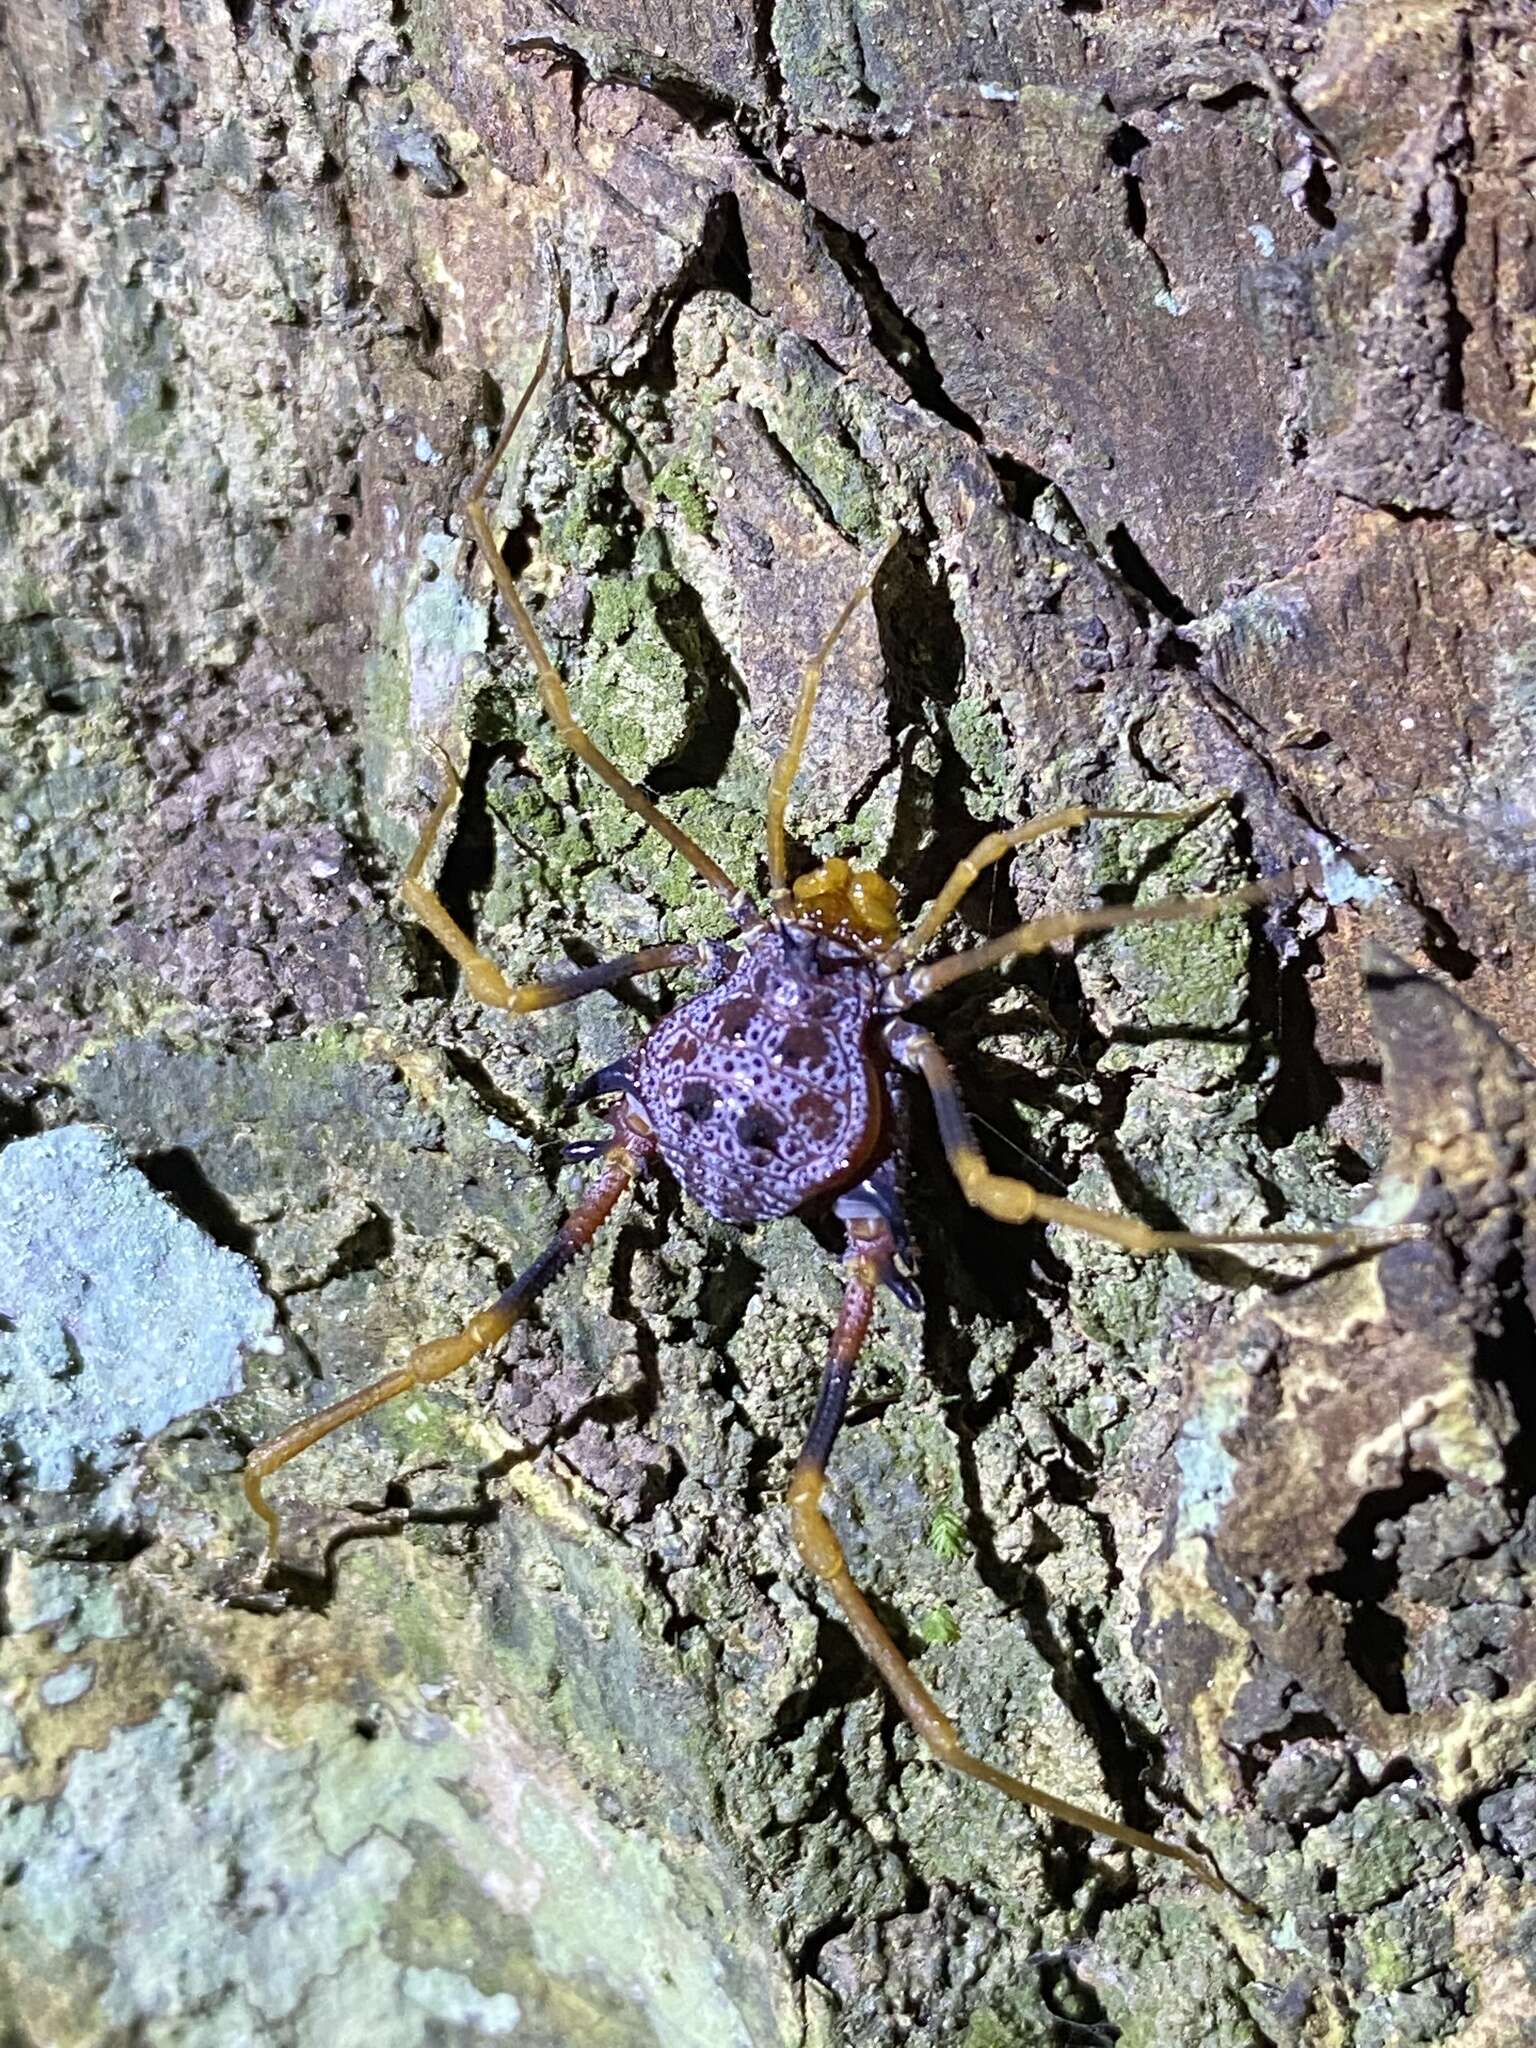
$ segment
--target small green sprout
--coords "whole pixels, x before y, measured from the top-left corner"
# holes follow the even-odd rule
[[[939,1605],[928,1611],[918,1623],[918,1632],[926,1643],[937,1646],[951,1646],[960,1640],[961,1632],[960,1626],[947,1606]]]
[[[927,1533],[927,1541],[930,1548],[941,1561],[952,1562],[965,1554],[969,1547],[964,1515],[954,1507],[945,1506],[937,1509],[932,1516]]]

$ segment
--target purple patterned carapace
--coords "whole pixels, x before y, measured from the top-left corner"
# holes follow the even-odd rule
[[[801,928],[786,927],[761,937],[720,986],[689,1000],[652,1030],[636,1057],[634,1093],[656,1135],[659,1153],[692,1198],[721,1219],[745,1224],[793,1214],[820,1193],[847,1188],[869,1160],[881,1136],[883,1092],[871,1058],[871,1027],[879,988],[866,951]]]

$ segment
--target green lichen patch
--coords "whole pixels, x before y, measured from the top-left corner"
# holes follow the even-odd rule
[[[653,485],[655,496],[677,506],[689,531],[697,537],[709,539],[714,531],[715,508],[690,460],[684,456],[675,456],[657,472]]]
[[[1310,1834],[1303,1847],[1304,1860],[1312,1869],[1335,1872],[1334,1895],[1339,1912],[1360,1913],[1401,1897],[1411,1886],[1451,1870],[1458,1856],[1454,1834],[1442,1817],[1420,1806],[1398,1788],[1387,1788]]]
[[[1187,1089],[1212,1088],[1230,1081],[1251,1055],[1243,1025],[1250,941],[1247,915],[1240,911],[1212,920],[1202,918],[1129,926],[1092,941],[1085,951],[1085,984],[1094,990],[1112,1032],[1124,1037],[1106,1056],[1106,1072],[1145,1065],[1145,1041],[1150,1035],[1157,1044],[1163,1085]],[[1237,887],[1248,879],[1227,848],[1230,821],[1220,811],[1202,820],[1164,823],[1111,821],[1088,827],[1094,901],[1152,903],[1163,899],[1206,895]],[[1158,795],[1128,798],[1129,802],[1158,807]]]
[[[890,531],[891,499],[866,451],[871,419],[880,408],[870,392],[835,373],[820,354],[793,335],[780,332],[735,301],[717,293],[696,297],[679,322],[676,343],[679,371],[705,409],[734,396],[753,408],[784,459],[828,510],[841,533],[871,545]]]
[[[1210,1908],[1170,1904],[1159,1911],[1142,1904],[1129,1905],[1103,1924],[1077,1965],[1078,1974],[1098,1993],[1123,2048],[1163,2048],[1168,2042],[1203,2042],[1218,2048],[1263,2048],[1266,2037],[1250,2011],[1245,1994],[1249,1971],[1225,1940]]]
[[[1356,1949],[1365,1979],[1379,1992],[1402,1991],[1452,1962],[1455,1944],[1452,1917],[1442,1904],[1420,1894],[1410,1894],[1366,1914],[1350,1932],[1350,1944]]]
[[[631,779],[639,779],[683,748],[691,732],[697,705],[703,658],[698,644],[677,611],[678,580],[661,572],[596,579],[591,586],[591,637],[584,651],[577,707],[599,745]]]
[[[981,700],[975,693],[968,691],[960,695],[945,715],[945,728],[951,745],[964,761],[977,794],[973,808],[981,815],[1006,815],[1016,772],[1007,724],[998,708]]]

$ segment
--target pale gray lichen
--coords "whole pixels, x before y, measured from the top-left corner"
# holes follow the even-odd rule
[[[471,1702],[411,1710],[400,1687],[366,1743],[342,1699],[311,1700],[280,1735],[244,1695],[168,1697],[139,1725],[78,1730],[56,1800],[12,1803],[0,1824],[0,1865],[11,1877],[0,1917],[0,2034],[17,2011],[79,2039],[116,2039],[91,2027],[142,2029],[146,2040],[225,2048],[257,2038],[290,2044],[370,2038],[420,2048],[507,2037],[637,2048],[661,2039],[695,2048],[749,2048],[779,2031],[756,1978],[712,1938],[720,1898],[703,1876],[670,1873],[648,1836],[612,1825],[498,1714]],[[227,1939],[228,1900],[241,1898],[242,1940]]]
[[[0,1154],[0,1374],[6,1417],[0,1448],[0,1486],[23,1478],[38,1492],[61,1492],[90,1476],[100,1483],[121,1468],[131,1444],[152,1437],[177,1418],[230,1396],[241,1384],[242,1353],[271,1337],[275,1311],[248,1262],[214,1244],[158,1194],[107,1131],[80,1125],[13,1143]]]

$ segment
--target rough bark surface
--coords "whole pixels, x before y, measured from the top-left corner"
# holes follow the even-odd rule
[[[1536,2035],[1532,1142],[1536,1029],[1536,425],[1531,394],[1533,42],[1526,9],[1361,0],[1280,10],[824,0],[454,0],[39,0],[0,23],[0,1901],[0,2038],[8,2044],[965,2044],[1493,2044]],[[1227,796],[1194,828],[1098,827],[998,871],[963,908],[962,938],[1063,903],[1202,890],[1312,861],[1319,886],[1262,918],[1116,934],[934,1007],[999,1167],[1153,1221],[1245,1228],[1412,1209],[1432,1234],[1313,1280],[1297,1257],[1149,1262],[964,1216],[922,1124],[912,1196],[927,1312],[884,1307],[834,1479],[855,1567],[977,1749],[1066,1795],[1202,1841],[1259,1917],[943,1777],[922,1757],[795,1564],[777,1502],[811,1405],[836,1293],[828,1253],[802,1223],[730,1232],[654,1182],[495,1364],[338,1435],[282,1475],[299,1570],[265,1586],[237,1478],[246,1447],[462,1319],[539,1248],[580,1177],[558,1155],[572,1082],[633,1044],[664,998],[651,989],[511,1022],[476,1010],[391,896],[434,782],[428,737],[468,763],[441,889],[512,974],[723,930],[720,909],[559,752],[459,528],[458,493],[545,339],[551,263],[566,284],[568,366],[545,383],[501,490],[510,550],[584,717],[740,879],[758,880],[767,774],[804,663],[885,534],[905,536],[832,667],[794,817],[801,852],[873,859],[919,904],[981,831],[1074,800],[1173,808]]]

